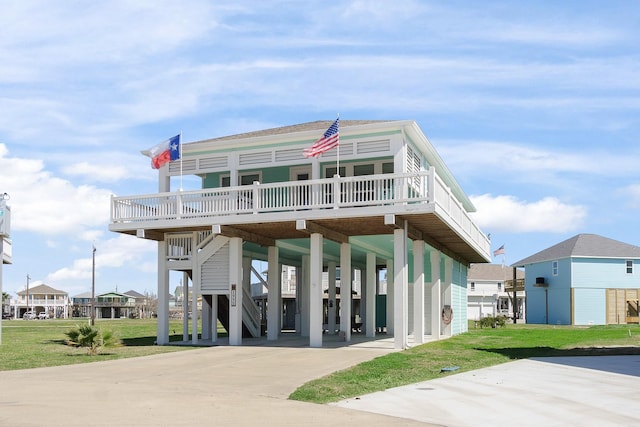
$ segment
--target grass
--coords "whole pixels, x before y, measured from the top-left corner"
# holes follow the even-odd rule
[[[72,347],[65,344],[65,333],[79,324],[89,322],[86,318],[71,320],[2,320],[2,343],[0,347],[0,370],[11,370],[74,364],[142,356],[186,350],[194,347],[170,346],[155,346],[157,326],[157,319],[134,319],[96,320],[96,328],[112,331],[122,342],[123,346],[104,348],[95,356],[87,355],[86,349]],[[170,341],[182,341],[182,320],[172,320],[169,325]]]
[[[321,403],[326,403],[402,385],[438,378],[453,372],[441,372],[443,368],[455,366],[460,368],[456,372],[462,372],[507,362],[511,360],[532,357],[617,354],[640,354],[640,325],[618,325],[583,327],[508,324],[505,328],[470,329],[468,333],[415,347],[408,350],[389,354],[310,382],[300,387],[291,395],[290,399]],[[96,356],[87,355],[86,349],[70,347],[65,344],[65,332],[88,319],[35,321],[11,320],[2,322],[2,344],[0,348],[0,370],[11,370],[74,364],[142,356],[186,350],[194,347],[155,346],[157,320],[136,319],[96,320],[96,326],[113,332],[123,343],[122,347],[105,348]],[[182,320],[172,320],[169,325],[170,341],[182,341]],[[219,328],[219,336],[225,333]]]
[[[429,380],[457,373],[486,367],[518,359],[533,357],[623,354],[640,354],[640,325],[618,325],[583,327],[535,325],[509,325],[503,328],[472,329],[468,332],[448,339],[425,344],[404,351],[389,354],[310,382],[300,387],[290,395],[290,399],[319,403],[326,403],[412,383]],[[443,367],[460,367],[454,372],[442,372]]]

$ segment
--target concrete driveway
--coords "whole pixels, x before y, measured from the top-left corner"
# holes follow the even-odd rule
[[[187,426],[238,425],[265,426],[350,425],[383,426],[406,425],[487,426],[540,426],[593,425],[640,426],[637,398],[640,356],[618,356],[524,360],[393,389],[329,405],[319,405],[286,400],[290,393],[307,381],[393,351],[391,339],[314,349],[302,345],[278,347],[263,345],[239,347],[219,346],[138,358],[59,367],[0,372],[0,426]]]
[[[388,344],[379,345],[374,343],[328,348],[249,346],[243,347],[212,347],[145,357],[48,368],[0,372],[0,426],[193,426],[232,425],[262,426],[341,425],[348,424],[373,426],[424,425],[415,421],[341,408],[286,400],[290,393],[307,381],[393,351]]]
[[[601,426],[640,426],[640,408],[638,404],[638,386],[640,382],[640,356],[559,357],[522,360],[392,389],[339,402],[333,406],[383,414],[451,427],[480,426],[502,427]]]

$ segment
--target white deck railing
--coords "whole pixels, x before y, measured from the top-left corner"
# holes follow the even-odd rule
[[[488,255],[490,248],[489,241],[474,223],[462,205],[440,177],[432,169],[414,173],[385,174],[351,177],[337,177],[324,179],[270,183],[255,183],[251,185],[171,192],[144,195],[111,197],[111,224],[130,224],[135,227],[136,222],[149,222],[167,220],[205,219],[230,215],[253,215],[263,213],[286,212],[319,209],[347,209],[356,207],[402,205],[422,203],[435,203],[456,224],[458,229]],[[189,257],[193,249],[186,244],[175,244],[176,250],[181,247],[187,252],[170,254],[176,258]]]

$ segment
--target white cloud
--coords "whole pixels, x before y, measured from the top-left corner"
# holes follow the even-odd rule
[[[572,147],[559,148],[537,148],[527,144],[507,142],[462,140],[451,140],[443,139],[438,141],[438,151],[452,169],[462,173],[485,174],[489,171],[500,178],[510,177],[538,182],[554,178],[558,174],[584,174],[606,176],[635,176],[637,172],[637,162],[635,156],[631,156],[627,153],[620,153],[598,149],[594,150],[584,147],[580,150],[576,150]],[[602,165],[616,165],[615,168],[602,167]]]
[[[8,156],[8,151],[4,144],[0,144],[0,168],[2,175],[3,192],[9,193],[12,212],[12,229],[32,231],[48,235],[82,232],[88,228],[103,225],[109,221],[109,204],[111,191],[87,185],[77,185],[55,176],[46,170],[42,161]]]
[[[487,232],[511,232],[515,233],[532,232],[545,232],[562,233],[578,229],[582,226],[586,218],[587,212],[585,206],[565,204],[553,197],[547,197],[534,202],[527,202],[508,195],[493,196],[489,194],[469,197],[478,210],[471,215],[481,228]]]
[[[99,182],[114,182],[126,178],[130,176],[130,172],[128,167],[122,163],[116,164],[111,164],[107,166],[102,166],[95,163],[90,163],[85,161],[76,163],[63,167],[62,172],[70,176],[87,177]]]
[[[95,242],[96,251],[95,262],[97,276],[106,270],[119,268],[125,266],[130,269],[148,272],[149,268],[145,263],[139,264],[147,256],[156,252],[157,248],[154,242],[133,237],[126,235],[118,235],[117,237],[101,242]],[[47,280],[53,282],[51,283],[88,279],[92,277],[93,261],[91,249],[89,246],[87,251],[87,257],[75,259],[70,266],[63,267],[51,273],[47,276]]]
[[[616,195],[621,198],[627,201],[627,205],[633,208],[640,208],[640,184],[636,183],[635,184],[631,184],[623,188],[616,191]]]

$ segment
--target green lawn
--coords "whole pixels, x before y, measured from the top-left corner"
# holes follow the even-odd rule
[[[162,346],[153,345],[156,339],[157,323],[156,319],[130,319],[96,320],[95,326],[100,329],[109,330],[115,333],[123,345],[119,347],[103,348],[97,356],[88,356],[86,349],[69,347],[65,343],[65,333],[77,325],[87,323],[88,319],[76,319],[72,320],[2,320],[2,343],[0,347],[0,370],[10,370],[73,364],[141,356],[187,350],[194,347]],[[171,341],[182,340],[182,320],[171,320],[169,328]]]
[[[405,351],[392,353],[310,382],[297,389],[290,397],[292,399],[320,403],[330,402],[416,382],[433,379],[452,374],[507,362],[511,360],[531,357],[618,354],[640,354],[640,325],[630,325],[580,327],[535,325],[516,325],[510,324],[503,328],[472,329],[467,333],[447,339],[418,346]],[[459,367],[455,372],[442,372],[442,368]]]
[[[533,357],[608,354],[640,354],[640,325],[630,325],[581,327],[509,324],[503,328],[470,329],[468,333],[383,356],[303,385],[291,395],[290,399],[324,403],[452,374],[507,362],[514,359]],[[65,332],[88,319],[72,320],[6,320],[2,321],[2,344],[0,348],[0,370],[10,370],[84,363],[188,350],[194,347],[153,345],[156,338],[156,320],[96,320],[96,327],[114,332],[122,342],[122,347],[103,348],[98,356],[89,356],[85,349],[69,347],[65,343]],[[171,341],[182,341],[182,320],[171,320],[169,328]],[[455,372],[440,372],[446,367],[459,367]],[[225,332],[219,328],[219,336]]]

